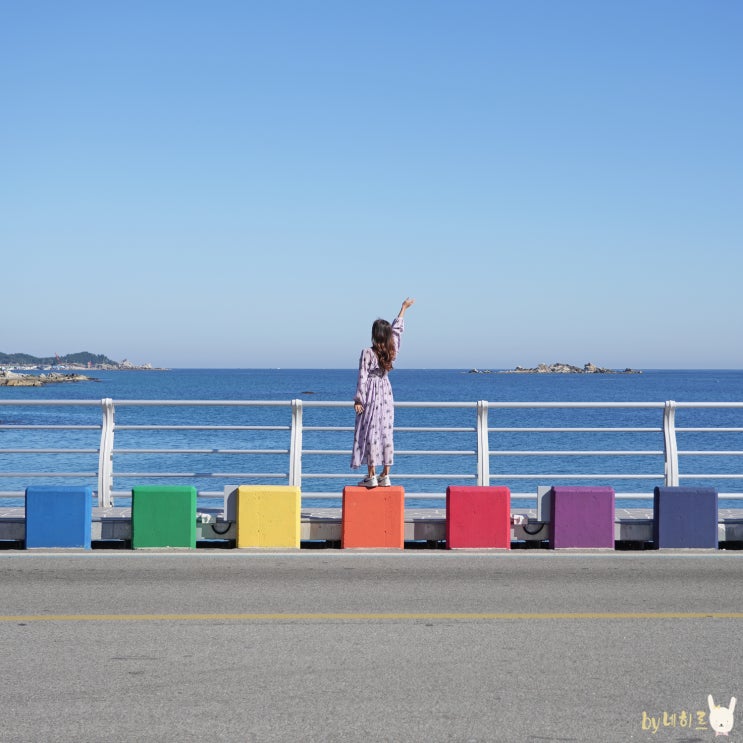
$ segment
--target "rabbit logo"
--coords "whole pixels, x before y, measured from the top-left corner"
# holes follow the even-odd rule
[[[715,737],[722,736],[727,736],[733,727],[734,721],[734,711],[736,702],[736,698],[732,697],[730,701],[729,707],[724,707],[715,705],[712,695],[708,695],[709,715],[709,721],[712,728],[715,732]]]

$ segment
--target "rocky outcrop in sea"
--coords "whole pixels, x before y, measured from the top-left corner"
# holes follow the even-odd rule
[[[555,363],[548,365],[542,363],[533,368],[526,368],[519,366],[512,370],[508,370],[500,373],[543,374],[614,374],[618,373],[627,374],[639,374],[643,372],[629,368],[622,370],[618,370],[595,366],[593,363],[589,362],[582,367],[561,363]]]
[[[23,374],[14,372],[7,370],[0,370],[0,386],[31,387],[38,387],[49,384],[69,382],[96,381],[92,378],[81,374],[69,373],[71,374],[64,374],[56,372],[37,374]]]

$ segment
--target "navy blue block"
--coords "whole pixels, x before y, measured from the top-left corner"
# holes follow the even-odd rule
[[[91,548],[92,512],[92,489],[88,486],[32,486],[25,490],[25,504],[26,548]]]
[[[697,548],[718,549],[718,495],[715,488],[676,487],[655,487],[654,492],[654,509],[653,536],[655,548]]]

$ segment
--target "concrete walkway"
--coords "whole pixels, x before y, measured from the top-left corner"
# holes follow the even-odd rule
[[[422,541],[443,541],[446,536],[446,512],[444,508],[405,509],[405,542]],[[301,540],[306,541],[318,541],[341,542],[341,508],[302,508],[301,521]],[[94,541],[131,540],[131,507],[100,508],[93,507],[92,537]],[[615,540],[639,543],[652,541],[653,508],[615,508]],[[223,521],[223,508],[201,508],[197,528],[197,540],[234,540],[236,536],[235,524]],[[23,507],[3,507],[0,502],[0,540],[22,541],[25,537],[24,512]],[[719,509],[718,538],[720,542],[743,542],[743,509]],[[530,522],[524,527],[512,526],[512,540],[539,542],[548,539],[548,524],[539,529],[539,522],[534,522],[536,511],[532,509],[513,509],[512,514],[525,514]]]

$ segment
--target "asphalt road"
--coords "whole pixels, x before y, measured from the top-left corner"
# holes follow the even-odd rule
[[[280,555],[197,550],[189,553],[100,552],[68,555],[0,552],[0,741],[46,742],[151,741],[609,741],[713,741],[707,697],[727,707],[733,695],[743,699],[742,647],[743,609],[743,553],[633,553],[581,554],[538,551],[490,554],[427,551],[384,554],[333,550]],[[729,740],[743,737],[743,718],[735,721]]]

